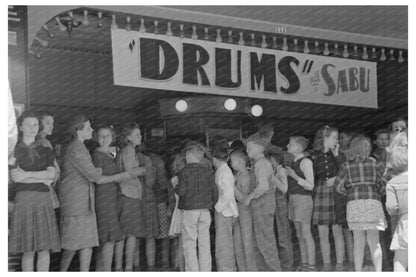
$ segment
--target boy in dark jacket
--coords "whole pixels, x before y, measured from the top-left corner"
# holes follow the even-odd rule
[[[204,148],[196,142],[192,142],[187,144],[185,151],[187,164],[178,174],[179,184],[174,188],[179,197],[178,209],[183,210],[182,217],[182,237],[186,271],[211,271],[211,257],[209,229],[211,222],[210,210],[218,199],[218,192],[212,172],[203,165],[200,162],[204,154]],[[198,240],[198,256],[196,252],[196,243]]]

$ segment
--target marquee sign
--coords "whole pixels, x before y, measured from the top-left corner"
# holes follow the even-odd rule
[[[111,31],[114,81],[115,85],[210,94],[225,96],[235,96],[305,102],[371,108],[377,108],[377,86],[376,63],[372,62],[338,58],[275,50],[193,39],[116,29]]]

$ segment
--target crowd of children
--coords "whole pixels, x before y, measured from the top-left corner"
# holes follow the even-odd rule
[[[61,252],[60,271],[67,271],[74,256],[78,250],[80,271],[89,271],[94,255],[96,271],[140,271],[143,267],[140,251],[140,240],[145,241],[145,255],[148,271],[177,269],[183,271],[361,271],[370,259],[375,271],[383,271],[391,262],[395,271],[406,271],[408,266],[407,165],[407,122],[402,119],[392,122],[390,130],[378,130],[372,140],[362,133],[345,130],[339,133],[337,128],[325,126],[318,130],[310,150],[310,140],[300,135],[289,137],[286,150],[272,144],[273,128],[268,125],[243,141],[237,140],[232,143],[219,139],[210,142],[209,149],[200,141],[187,141],[180,151],[169,157],[161,139],[154,137],[143,143],[140,128],[136,123],[128,123],[123,127],[121,144],[116,146],[116,136],[111,126],[97,126],[94,131],[88,118],[82,115],[75,116],[69,126],[73,136],[61,162],[55,158],[51,144],[46,138],[53,131],[53,116],[48,113],[36,114],[26,110],[20,117],[18,123],[21,135],[14,151],[10,173],[15,204],[10,224],[9,253],[22,253],[22,271],[48,271],[50,264],[50,252]],[[335,261],[331,259],[331,236],[335,247]],[[88,149],[84,142],[95,139],[95,147]],[[160,253],[161,267],[156,267],[156,252]],[[160,251],[156,246],[156,241],[161,241]]]

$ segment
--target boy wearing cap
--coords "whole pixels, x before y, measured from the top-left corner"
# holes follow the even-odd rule
[[[236,263],[234,247],[233,229],[238,215],[238,211],[234,193],[234,177],[231,170],[226,162],[228,158],[228,149],[222,146],[217,146],[212,150],[213,162],[216,169],[215,178],[215,182],[218,188],[219,194],[218,201],[215,205],[215,251],[217,270],[220,271],[236,271]]]
[[[279,147],[269,144],[265,150],[265,154],[272,164],[274,173],[274,183],[276,188],[275,195],[276,202],[275,219],[277,229],[278,245],[279,256],[281,261],[281,266],[283,271],[291,271],[293,264],[293,257],[292,234],[288,216],[288,207],[287,198],[288,182],[285,168],[282,166],[284,151]]]
[[[287,146],[288,150],[294,157],[291,167],[286,167],[288,177],[289,211],[289,219],[294,222],[299,243],[302,264],[298,270],[301,271],[315,271],[315,243],[311,233],[311,229],[310,225],[311,221],[313,208],[312,191],[314,187],[314,180],[313,165],[311,160],[305,157],[303,153],[309,142],[309,140],[301,136],[295,136],[290,138],[289,143]]]
[[[186,155],[186,165],[178,174],[178,184],[175,188],[175,192],[179,195],[178,209],[182,210],[182,226],[181,231],[185,261],[185,271],[211,271],[212,262],[211,261],[210,238],[209,229],[211,222],[211,216],[209,211],[217,201],[218,197],[218,193],[212,173],[208,168],[200,163],[204,153],[204,148],[196,142],[191,142],[186,145],[185,151]],[[196,243],[198,240],[198,256],[196,252],[197,247]]]
[[[273,226],[276,203],[275,200],[275,189],[273,185],[273,170],[271,162],[264,157],[264,150],[269,143],[269,139],[262,137],[257,133],[247,139],[247,154],[254,162],[254,171],[256,183],[256,188],[244,199],[243,203],[251,208],[254,227],[254,233],[256,238],[257,246],[261,254],[258,261],[259,270],[266,271],[281,271],[281,267],[279,258]]]

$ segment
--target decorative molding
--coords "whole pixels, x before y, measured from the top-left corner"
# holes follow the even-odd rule
[[[351,44],[363,44],[389,48],[393,48],[408,49],[408,41],[406,40],[375,36],[315,28],[255,20],[192,11],[188,11],[166,7],[154,6],[87,6],[91,8],[131,14],[143,15],[179,21],[190,22],[201,24],[216,25],[220,22],[222,27],[242,29],[267,33],[274,33],[305,37],[315,39],[341,41]],[[46,22],[58,14],[81,7],[82,6],[28,6],[28,44],[29,48],[36,34]]]

